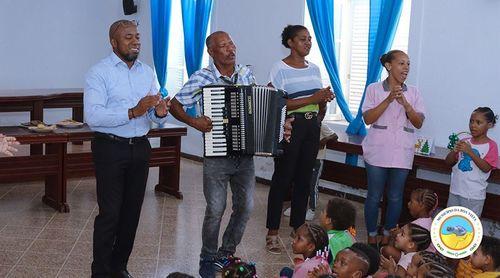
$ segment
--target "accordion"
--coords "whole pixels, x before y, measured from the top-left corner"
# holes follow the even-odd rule
[[[286,112],[286,101],[284,92],[270,87],[262,86],[214,85],[202,87],[203,114],[212,120],[213,129],[209,132],[204,133],[204,156],[209,157],[214,157],[238,155],[277,156],[283,152],[279,143],[283,138],[284,127]]]

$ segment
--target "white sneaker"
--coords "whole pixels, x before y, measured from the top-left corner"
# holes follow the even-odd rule
[[[290,217],[291,213],[291,208],[290,207],[286,209],[283,213],[284,216]]]
[[[315,213],[313,210],[309,209],[308,209],[306,213],[306,217],[305,217],[307,221],[310,221],[314,219]]]

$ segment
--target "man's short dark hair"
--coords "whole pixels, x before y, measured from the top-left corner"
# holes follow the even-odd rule
[[[116,21],[110,26],[109,31],[109,38],[112,39],[115,33],[121,28],[129,26],[137,26],[137,24],[135,21],[127,20],[122,20],[124,19]]]
[[[213,42],[213,38],[218,35],[223,34],[227,34],[226,32],[222,31],[217,31],[212,33],[208,36],[207,37],[205,41],[207,49],[208,48],[210,48]]]

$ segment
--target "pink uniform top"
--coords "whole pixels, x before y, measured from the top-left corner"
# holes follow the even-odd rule
[[[407,117],[403,106],[394,100],[371,126],[367,135],[362,142],[363,154],[364,160],[371,165],[381,167],[411,169],[414,157],[415,133],[415,128],[411,123]],[[363,113],[377,106],[386,99],[390,92],[387,82],[384,81],[370,84],[367,88],[364,102],[361,109]],[[417,113],[425,114],[425,110],[422,98],[417,88],[413,86],[403,85],[404,96]]]

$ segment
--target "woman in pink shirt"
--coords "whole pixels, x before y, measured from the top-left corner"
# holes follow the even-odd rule
[[[377,245],[377,237],[378,207],[384,191],[387,187],[387,205],[382,244],[388,243],[390,230],[396,227],[400,216],[402,206],[404,186],[409,171],[412,167],[414,154],[415,134],[415,128],[421,128],[424,120],[424,107],[422,99],[416,87],[404,84],[409,72],[410,64],[409,57],[402,51],[393,49],[379,59],[388,72],[388,77],[382,82],[372,83],[367,87],[362,110],[365,123],[371,126],[362,144],[368,183],[368,191],[364,209],[365,219],[368,235],[368,244]]]

